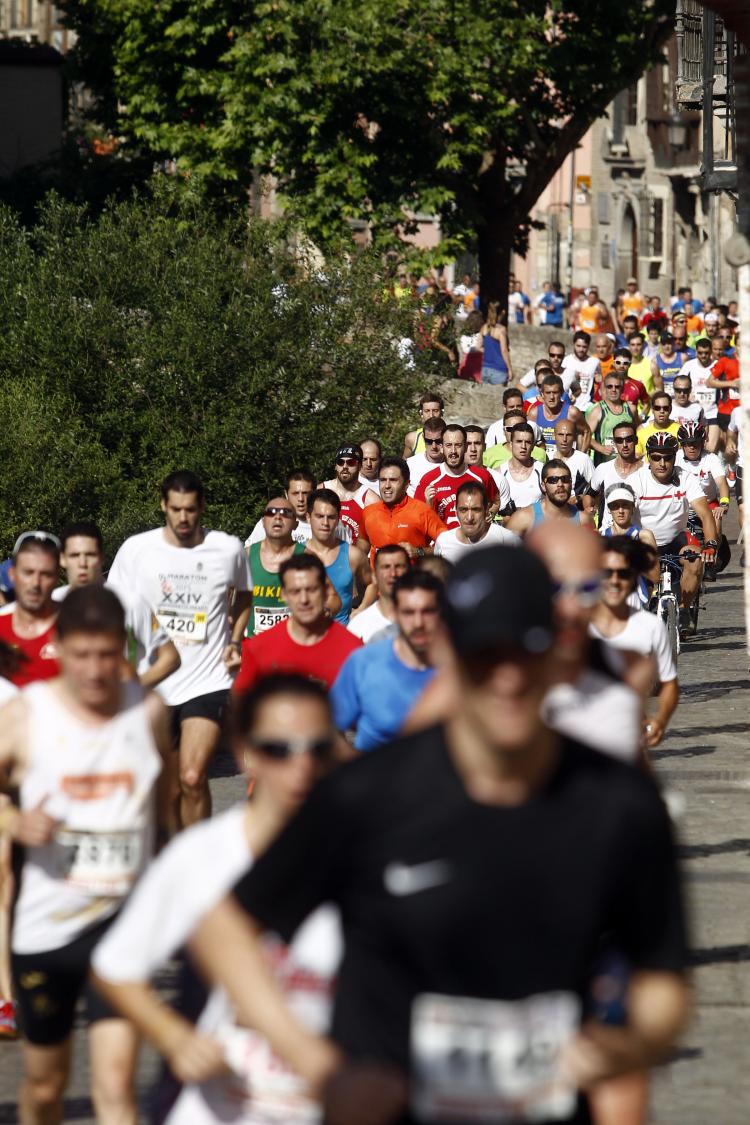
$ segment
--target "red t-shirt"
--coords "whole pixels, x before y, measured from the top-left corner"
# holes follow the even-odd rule
[[[288,631],[288,620],[284,620],[264,632],[242,641],[242,662],[232,690],[238,692],[249,690],[262,676],[274,673],[295,673],[321,682],[330,689],[343,663],[352,651],[362,646],[362,641],[340,624],[333,621],[321,640],[312,645],[302,645],[294,641]]]
[[[31,639],[18,636],[13,627],[13,613],[0,615],[0,641],[4,642],[22,654],[18,670],[10,678],[12,683],[19,687],[38,681],[50,679],[59,675],[58,655],[54,624],[38,637]]]
[[[471,465],[460,475],[456,476],[446,472],[444,466],[439,465],[423,476],[415,492],[415,498],[426,503],[426,489],[432,485],[434,489],[431,505],[436,513],[450,529],[459,525],[455,512],[456,493],[461,484],[471,481],[481,481],[491,504],[496,498],[498,491],[494,481],[487,469],[481,466]]]
[[[727,389],[718,390],[718,413],[729,415],[739,403],[740,399],[739,391],[729,386],[739,380],[739,362],[735,357],[723,356],[714,363],[711,372],[711,377],[721,380],[727,384]]]

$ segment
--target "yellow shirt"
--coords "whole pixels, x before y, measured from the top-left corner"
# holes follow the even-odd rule
[[[653,375],[651,365],[651,358],[644,356],[639,361],[631,363],[628,372],[628,376],[641,382],[650,396],[654,393]]]
[[[637,431],[637,437],[636,456],[643,457],[646,452],[646,443],[653,433],[658,432],[659,428],[652,421],[639,427]],[[679,422],[675,421],[669,424],[665,429],[669,433],[676,437],[679,429]]]

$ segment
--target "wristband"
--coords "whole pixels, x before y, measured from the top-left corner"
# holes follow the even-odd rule
[[[704,547],[709,548],[716,548],[718,545],[717,540],[713,539],[705,540]]]
[[[719,500],[719,504],[722,506],[728,506],[730,502],[730,498],[728,497],[720,497]]]
[[[242,648],[242,640],[231,640],[228,642],[228,646],[237,648],[240,652]]]

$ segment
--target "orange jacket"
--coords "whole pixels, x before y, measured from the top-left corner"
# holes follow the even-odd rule
[[[383,501],[369,505],[363,509],[362,522],[362,534],[369,542],[374,553],[377,549],[388,544],[396,544],[404,542],[418,548],[423,548],[431,544],[443,530],[447,530],[446,526],[437,514],[425,502],[406,496],[390,509]]]

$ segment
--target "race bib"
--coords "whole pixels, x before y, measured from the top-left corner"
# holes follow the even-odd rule
[[[234,1076],[235,1096],[249,1102],[253,1120],[270,1120],[282,1123],[301,1122],[313,1124],[321,1120],[322,1110],[307,1094],[308,1085],[274,1053],[266,1040],[255,1031],[233,1026],[220,1029],[216,1036],[223,1047],[226,1061]]]
[[[264,632],[289,617],[290,613],[289,608],[285,605],[278,606],[255,606],[253,610],[254,635]]]
[[[205,643],[207,636],[207,613],[186,609],[176,609],[161,606],[157,609],[156,618],[171,640],[178,644],[200,644]]]
[[[575,1034],[580,1022],[580,1000],[570,992],[557,992],[533,996],[521,1001],[510,1002],[426,994],[417,997],[412,1008],[411,1029],[412,1109],[417,1119],[433,1122],[535,1122],[552,1121],[571,1116],[576,1107],[577,1091],[558,1076],[560,1052]]]
[[[695,392],[696,401],[703,406],[714,406],[716,403],[716,391],[711,388],[707,388],[703,389],[697,389]]]
[[[143,832],[142,828],[108,832],[97,832],[62,828],[56,834],[55,841],[60,859],[60,874],[66,884],[91,894],[120,897],[129,893],[140,867],[143,850]]]

